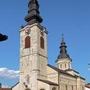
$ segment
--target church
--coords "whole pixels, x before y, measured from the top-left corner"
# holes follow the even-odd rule
[[[48,32],[46,28],[41,24],[43,20],[41,16],[40,17],[39,6],[38,0],[29,0],[28,5],[28,13],[26,17],[25,16],[26,25],[21,27],[20,34],[20,78],[18,83],[12,87],[12,90],[85,90],[85,78],[84,78],[81,76],[80,76],[79,72],[78,72],[72,68],[72,61],[73,61],[70,57],[67,51],[67,46],[65,42],[64,37],[62,37],[62,39],[60,47],[60,52],[58,56],[57,54],[57,60],[55,61],[56,65],[57,66],[55,66],[48,64],[47,44],[47,39]]]

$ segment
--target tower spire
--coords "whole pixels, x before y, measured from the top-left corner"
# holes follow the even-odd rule
[[[64,35],[62,33],[62,39],[60,49],[60,53],[58,57],[58,59],[65,58],[69,58],[70,59],[69,55],[67,53],[66,47],[67,48],[66,44],[64,40]]]
[[[37,0],[29,0],[28,7],[28,14],[25,18],[25,21],[28,22],[26,23],[30,25],[36,23],[41,23],[43,20],[40,15],[39,9],[39,5]]]
[[[67,48],[66,44],[64,40],[64,35],[62,33],[62,38],[60,48],[60,52],[56,61],[57,65],[58,68],[64,70],[71,69],[71,64],[72,60],[68,54],[67,52]]]

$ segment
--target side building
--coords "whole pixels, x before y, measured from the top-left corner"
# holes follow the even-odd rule
[[[21,28],[20,33],[20,78],[19,83],[12,87],[12,90],[85,90],[85,80],[83,77],[82,78],[78,72],[72,69],[72,61],[70,57],[67,53],[66,47],[67,49],[67,47],[65,43],[64,38],[62,38],[60,49],[60,53],[56,61],[57,67],[56,67],[52,65],[48,64],[47,44],[47,37],[48,33],[45,27],[41,25],[41,24],[43,20],[40,15],[39,9],[39,5],[37,0],[29,0],[28,6],[29,10],[28,9],[28,14],[25,18],[25,21],[28,23],[23,27]]]
[[[89,83],[85,85],[85,90],[90,90],[90,83]]]
[[[2,84],[0,82],[0,90],[11,90],[11,88],[6,88],[2,87]]]
[[[65,43],[64,38],[62,38],[60,49],[60,53],[57,58],[56,63],[57,67],[53,66],[49,64],[48,65],[48,70],[47,68],[48,72],[48,75],[47,73],[48,79],[49,80],[53,82],[58,83],[59,87],[58,85],[58,89],[55,90],[85,90],[85,79],[84,78],[80,76],[79,72],[78,72],[72,68],[72,60],[67,52],[66,48],[67,48],[66,44]]]

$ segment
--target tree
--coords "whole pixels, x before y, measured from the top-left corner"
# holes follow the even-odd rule
[[[0,41],[4,41],[8,39],[8,36],[4,35],[0,33]]]

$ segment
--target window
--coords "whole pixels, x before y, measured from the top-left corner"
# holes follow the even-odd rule
[[[65,63],[65,69],[67,65]]]
[[[56,87],[53,87],[52,90],[56,90]]]
[[[26,89],[24,90],[32,90],[28,88]]]
[[[44,89],[39,89],[42,90],[46,90]]]
[[[72,90],[73,90],[73,84],[72,86]]]
[[[65,87],[65,90],[68,90],[67,84]]]
[[[44,38],[42,37],[40,37],[40,46],[43,50],[44,48]]]
[[[62,68],[62,64],[60,64],[60,68]]]
[[[25,39],[25,48],[30,48],[31,40],[31,39],[28,35]]]
[[[70,67],[70,63],[68,63],[69,69]]]
[[[85,90],[84,87],[85,86],[82,86],[82,90]]]

